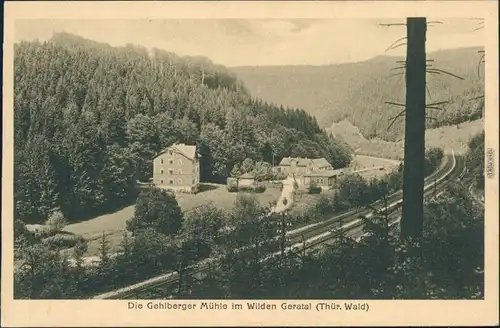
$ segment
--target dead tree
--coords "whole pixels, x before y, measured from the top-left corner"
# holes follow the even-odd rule
[[[406,99],[404,163],[403,182],[403,201],[401,225],[401,238],[405,239],[409,238],[418,239],[422,236],[423,222],[424,183],[425,175],[424,166],[425,162],[426,94],[426,35],[427,25],[426,18],[409,17],[406,25],[407,33],[406,80]]]

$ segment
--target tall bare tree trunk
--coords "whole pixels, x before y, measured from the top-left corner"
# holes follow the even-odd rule
[[[401,226],[401,238],[415,238],[419,239],[422,235],[423,225],[423,200],[425,171],[424,173],[425,153],[425,117],[426,95],[426,50],[425,46],[426,38],[426,18],[407,18],[407,46],[406,69],[406,104],[405,127],[404,167],[403,178],[403,202]]]

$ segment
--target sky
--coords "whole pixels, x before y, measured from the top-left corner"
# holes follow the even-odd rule
[[[16,22],[15,41],[38,39],[42,41],[50,39],[54,32],[65,32],[117,46],[129,43],[171,51],[181,55],[209,57],[212,62],[230,67],[239,66],[304,65],[323,65],[367,60],[379,55],[405,55],[405,46],[386,51],[392,43],[405,35],[405,26],[384,27],[379,24],[404,23],[403,17],[401,20],[367,19],[280,19],[268,20],[220,19],[177,20],[173,19],[159,20],[20,20]],[[465,18],[448,19],[428,18],[428,21],[439,21],[443,24],[431,24],[428,29],[426,46],[428,51],[461,47],[484,45],[483,30],[473,31],[480,26],[478,21]]]

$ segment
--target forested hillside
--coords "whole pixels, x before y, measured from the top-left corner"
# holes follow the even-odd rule
[[[366,138],[378,137],[392,141],[401,139],[404,129],[404,120],[399,120],[389,129],[390,119],[401,111],[402,107],[385,104],[386,101],[404,103],[404,75],[395,75],[404,72],[399,62],[405,59],[398,57],[380,56],[364,62],[321,66],[236,67],[232,69],[243,81],[250,91],[252,95],[271,102],[302,108],[316,117],[322,127],[329,127],[332,123],[347,120],[359,128]],[[482,95],[484,91],[483,71],[484,65],[478,65],[481,58],[480,48],[459,48],[428,53],[427,58],[432,68],[441,69],[459,76],[462,80],[443,73],[431,73],[427,75],[429,93],[427,103],[450,102],[441,106],[442,110],[429,109],[428,127],[455,124],[481,117],[482,100],[469,101],[469,99]]]
[[[245,158],[271,162],[274,154],[277,162],[284,156],[326,157],[336,168],[349,164],[350,154],[346,148],[323,132],[315,119],[302,110],[276,107],[250,97],[240,81],[224,67],[214,65],[206,58],[181,58],[171,53],[155,49],[151,50],[129,45],[117,48],[83,39],[74,35],[56,34],[50,42],[23,42],[15,45],[14,123],[15,127],[15,216],[26,221],[43,221],[54,208],[60,208],[64,216],[72,220],[114,209],[133,199],[136,180],[147,180],[151,175],[151,160],[158,151],[175,142],[197,143],[201,158],[201,181],[224,181],[235,164],[241,163]]]

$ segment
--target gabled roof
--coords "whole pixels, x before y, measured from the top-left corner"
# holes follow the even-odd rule
[[[322,158],[315,159],[301,158],[296,158],[286,157],[281,160],[281,161],[279,165],[282,166],[290,166],[293,160],[294,162],[295,160],[297,166],[307,166],[312,163],[317,166],[322,168],[325,167],[331,166],[329,162],[326,159]]]
[[[311,162],[311,160],[310,159],[302,158],[296,158],[286,157],[282,159],[279,165],[282,166],[289,166],[291,165],[293,161],[295,161],[297,166],[304,166],[304,167],[310,164]]]
[[[343,169],[338,169],[336,170],[324,170],[312,171],[308,173],[305,174],[305,176],[314,177],[331,177],[343,174],[346,171]]]
[[[196,147],[195,145],[175,144],[172,146],[177,149],[177,150],[185,156],[190,159],[194,159],[196,156]]]
[[[243,179],[252,179],[255,177],[251,174],[249,173],[245,173],[243,174],[238,178]]]
[[[194,145],[188,145],[181,143],[179,144],[174,144],[164,149],[159,153],[155,156],[155,158],[159,156],[169,150],[173,150],[178,152],[180,153],[187,158],[192,160],[196,158],[196,146]]]
[[[316,166],[321,167],[327,167],[332,165],[324,158],[320,158],[318,159],[312,159],[312,161]]]

